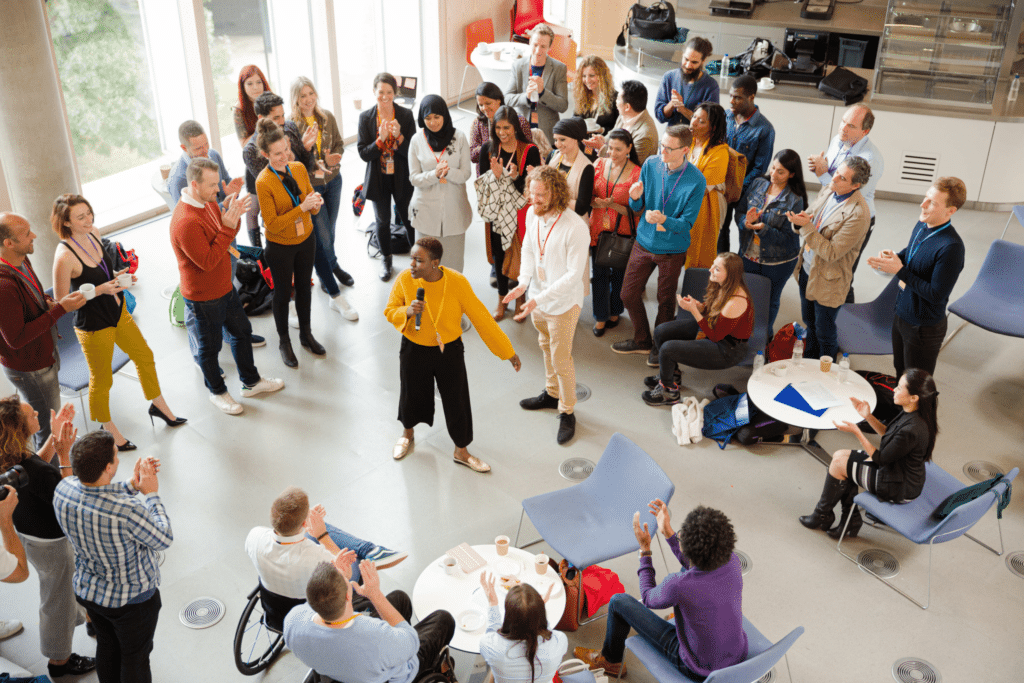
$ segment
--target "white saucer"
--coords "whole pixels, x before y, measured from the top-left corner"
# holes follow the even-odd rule
[[[512,576],[518,578],[523,570],[523,565],[521,561],[517,559],[509,557],[504,557],[494,561],[494,572],[497,577],[506,576]]]
[[[765,91],[774,89],[776,87],[774,84],[770,86],[763,86],[759,81],[758,84],[758,91]]]
[[[474,609],[467,609],[459,614],[456,618],[456,623],[461,630],[468,632],[474,632],[480,630],[485,625],[485,616],[480,610]]]

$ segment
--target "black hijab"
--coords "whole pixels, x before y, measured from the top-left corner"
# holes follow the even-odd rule
[[[448,107],[444,100],[439,95],[427,95],[421,102],[418,117],[418,125],[423,129],[430,148],[436,153],[444,151],[451,142],[456,132],[452,120]],[[444,118],[444,122],[440,130],[435,133],[425,126],[425,117],[431,114],[439,115]]]

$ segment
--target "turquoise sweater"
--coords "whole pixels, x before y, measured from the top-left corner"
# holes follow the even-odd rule
[[[645,189],[641,200],[630,199],[630,208],[640,215],[637,231],[637,242],[646,250],[655,254],[676,254],[685,252],[689,248],[691,230],[698,216],[706,188],[706,180],[699,170],[688,162],[675,171],[670,171],[659,156],[651,156],[642,166],[640,179]],[[646,220],[646,210],[661,210],[667,217],[663,231],[658,231],[656,226]]]

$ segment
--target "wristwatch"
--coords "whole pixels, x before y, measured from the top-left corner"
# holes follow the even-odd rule
[[[651,557],[652,555],[652,551],[648,549],[649,550],[640,550],[638,554],[639,559],[640,558],[647,557]]]

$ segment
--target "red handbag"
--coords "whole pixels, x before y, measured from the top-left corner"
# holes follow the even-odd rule
[[[549,559],[549,564],[561,577],[566,597],[565,608],[562,617],[555,628],[560,631],[577,631],[586,606],[586,596],[582,587],[582,578],[583,572],[569,564],[567,560],[557,562],[553,559]]]

